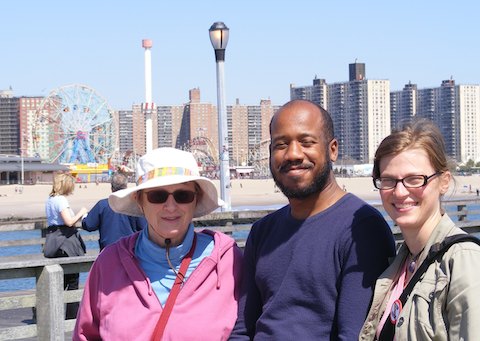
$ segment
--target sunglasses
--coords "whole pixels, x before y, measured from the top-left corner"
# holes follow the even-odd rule
[[[175,201],[179,204],[187,204],[193,202],[197,193],[193,191],[185,190],[177,190],[172,193],[165,190],[154,190],[156,191],[145,192],[147,199],[150,203],[157,204],[161,204],[165,203],[168,199],[169,195],[173,196]]]

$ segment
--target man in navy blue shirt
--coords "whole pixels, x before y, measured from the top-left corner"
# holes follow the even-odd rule
[[[270,169],[276,184],[289,200],[290,204],[254,223],[244,250],[244,294],[240,297],[238,319],[230,340],[356,340],[369,308],[376,279],[388,265],[388,258],[395,255],[395,244],[390,228],[377,210],[351,193],[344,192],[336,182],[331,165],[338,157],[338,143],[334,136],[333,123],[327,111],[310,101],[294,100],[281,107],[271,120]]]
[[[82,219],[82,228],[87,231],[94,231],[99,230],[99,245],[101,250],[110,244],[115,242],[122,237],[130,235],[147,227],[147,222],[144,217],[134,217],[114,212],[110,207],[107,198],[99,201],[96,204],[89,212],[87,216]],[[114,192],[126,188],[128,183],[128,178],[124,173],[118,172],[112,176],[111,185],[112,192]]]

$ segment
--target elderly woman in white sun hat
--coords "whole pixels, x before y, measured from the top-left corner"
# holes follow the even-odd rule
[[[137,165],[137,186],[111,193],[109,203],[114,211],[135,216],[145,216],[149,228],[122,239],[103,250],[91,268],[86,284],[73,336],[74,340],[223,340],[228,338],[237,318],[237,299],[240,290],[242,254],[233,239],[221,233],[207,230],[195,233],[191,218],[207,214],[218,208],[220,203],[215,186],[208,178],[200,176],[197,163],[191,153],[171,148],[158,148],[141,157]]]

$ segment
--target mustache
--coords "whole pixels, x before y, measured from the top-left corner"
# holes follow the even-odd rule
[[[283,172],[282,173],[290,171],[292,169],[309,169],[314,167],[314,164],[310,162],[304,162],[300,163],[296,162],[289,162],[289,161],[281,164],[279,168],[279,172]]]

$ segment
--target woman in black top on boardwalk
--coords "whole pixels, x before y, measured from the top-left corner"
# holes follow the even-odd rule
[[[46,202],[46,213],[48,228],[48,232],[44,248],[44,253],[45,257],[52,258],[75,256],[81,256],[85,254],[86,248],[75,225],[87,212],[86,208],[82,207],[76,215],[70,207],[66,196],[73,193],[75,185],[74,177],[69,174],[63,173],[54,175],[52,190]],[[64,275],[64,289],[70,290],[74,290],[78,289],[79,281],[79,273]],[[79,306],[78,302],[67,304],[66,319],[72,319],[76,318],[76,314]]]

